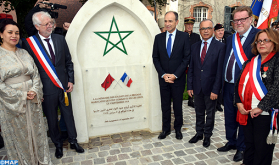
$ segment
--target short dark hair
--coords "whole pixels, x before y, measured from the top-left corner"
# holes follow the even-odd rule
[[[10,19],[7,19],[3,20],[0,24],[0,33],[3,33],[7,25],[12,24],[10,25],[14,25],[18,27],[18,29],[20,29],[18,24],[12,20]]]
[[[255,42],[258,41],[258,38],[261,33],[266,33],[268,37],[271,41],[272,42],[274,43],[274,50],[272,51],[277,52],[279,52],[279,32],[276,30],[272,28],[268,28],[263,30],[262,30],[257,33],[256,35],[253,43],[251,44],[252,48],[251,52],[256,55],[260,54],[259,53],[257,49],[257,44]]]
[[[169,11],[167,12],[166,12],[165,16],[169,13],[173,13],[175,15],[175,19],[177,22],[178,18],[178,13],[174,11]]]
[[[238,7],[233,11],[232,16],[234,20],[234,16],[236,12],[248,11],[247,12],[249,17],[253,16],[252,15],[252,9],[248,6],[240,6]]]

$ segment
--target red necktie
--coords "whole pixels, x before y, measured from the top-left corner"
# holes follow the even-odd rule
[[[207,48],[207,42],[204,42],[204,46],[202,50],[201,57],[201,64],[203,64],[206,54]]]

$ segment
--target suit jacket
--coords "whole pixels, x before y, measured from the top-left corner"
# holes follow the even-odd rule
[[[68,48],[65,38],[61,35],[55,34],[51,34],[51,36],[53,43],[55,51],[55,62],[54,66],[56,70],[58,77],[63,85],[63,86],[66,90],[69,82],[75,83],[74,82],[74,75],[73,64],[71,60],[71,55]],[[53,94],[59,91],[57,87],[53,84],[51,80],[39,62],[37,58],[31,49],[29,45],[25,39],[22,44],[22,47],[28,51],[31,56],[32,56],[39,71],[40,75],[43,85],[43,89],[44,95],[48,95]],[[34,36],[36,36],[50,59],[51,59],[50,56],[47,51],[48,48],[45,48],[38,34],[38,33]]]
[[[197,42],[200,41],[201,41],[200,35],[196,33],[192,32],[190,35],[187,31],[186,33],[189,35],[189,40],[191,45],[192,45]]]
[[[254,40],[255,36],[260,30],[255,28],[252,25],[252,28],[245,41],[243,45],[243,49],[249,61],[252,57],[256,56],[251,52],[251,45]],[[226,68],[230,55],[232,48],[232,39],[233,35],[232,35],[228,37],[226,41],[226,52],[224,61],[223,72],[222,77],[223,75],[223,81],[225,81]],[[234,81],[236,81],[239,76],[241,69],[238,65],[239,64],[235,63],[235,70]]]
[[[165,82],[163,78],[161,78],[163,74],[168,73],[173,74],[178,77],[174,82],[175,85],[185,85],[186,78],[186,74],[185,71],[187,66],[188,66],[190,58],[190,45],[189,38],[188,34],[177,30],[171,54],[169,58],[166,48],[166,32],[156,35],[153,47],[153,54],[152,56],[154,65],[158,73],[159,79],[159,84],[163,86],[167,86],[169,84]]]
[[[193,90],[194,94],[196,95],[200,93],[201,90],[205,96],[206,95],[210,96],[211,92],[215,93],[215,94],[219,95],[221,89],[222,81],[222,71],[225,52],[225,44],[218,41],[214,38],[213,38],[208,48],[203,64],[201,64],[200,50],[202,41],[200,41],[192,45],[191,50],[191,59],[187,77],[187,90]]]

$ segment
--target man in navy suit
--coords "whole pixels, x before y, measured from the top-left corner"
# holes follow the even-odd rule
[[[224,58],[223,75],[222,73],[223,79],[223,94],[224,104],[225,120],[226,138],[228,141],[225,146],[216,149],[221,152],[225,152],[234,149],[238,149],[233,159],[235,162],[243,160],[243,152],[245,149],[243,129],[236,120],[237,111],[237,107],[235,107],[233,103],[234,93],[234,84],[238,78],[242,68],[239,67],[240,64],[236,61],[236,56],[242,56],[233,51],[232,46],[233,38],[233,34],[227,38],[225,60]],[[251,26],[252,20],[252,10],[247,6],[240,6],[234,10],[232,14],[233,18],[234,28],[237,33],[234,35],[239,35],[241,43],[240,43],[239,47],[242,47],[247,58],[247,59],[251,59],[255,55],[251,53],[251,44],[254,40],[256,34],[259,30]]]
[[[200,23],[200,32],[202,40],[192,45],[191,50],[191,55],[190,66],[188,71],[187,88],[187,92],[191,98],[195,94],[194,100],[195,104],[196,120],[196,135],[188,141],[191,143],[195,143],[200,140],[204,137],[203,146],[207,148],[210,144],[210,138],[212,135],[212,131],[214,127],[215,114],[215,110],[217,99],[221,89],[222,79],[222,72],[225,50],[225,44],[218,41],[213,37],[213,22],[207,18]],[[205,120],[205,113],[206,115],[206,123]]]
[[[176,27],[178,23],[178,13],[171,11],[165,14],[165,27],[168,32],[161,33],[156,35],[153,47],[153,62],[156,69],[158,73],[160,89],[162,114],[163,126],[161,134],[157,137],[160,139],[163,139],[170,134],[171,129],[170,125],[171,119],[171,99],[173,99],[173,107],[175,118],[174,127],[176,134],[176,139],[182,139],[183,137],[181,132],[181,128],[183,124],[182,108],[183,94],[185,87],[186,75],[185,70],[189,63],[190,57],[190,45],[189,38],[188,34],[177,30]]]

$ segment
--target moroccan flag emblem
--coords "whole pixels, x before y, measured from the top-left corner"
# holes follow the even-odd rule
[[[110,87],[112,83],[115,79],[109,74],[108,75],[105,80],[101,85],[105,90],[106,92],[106,89]]]

